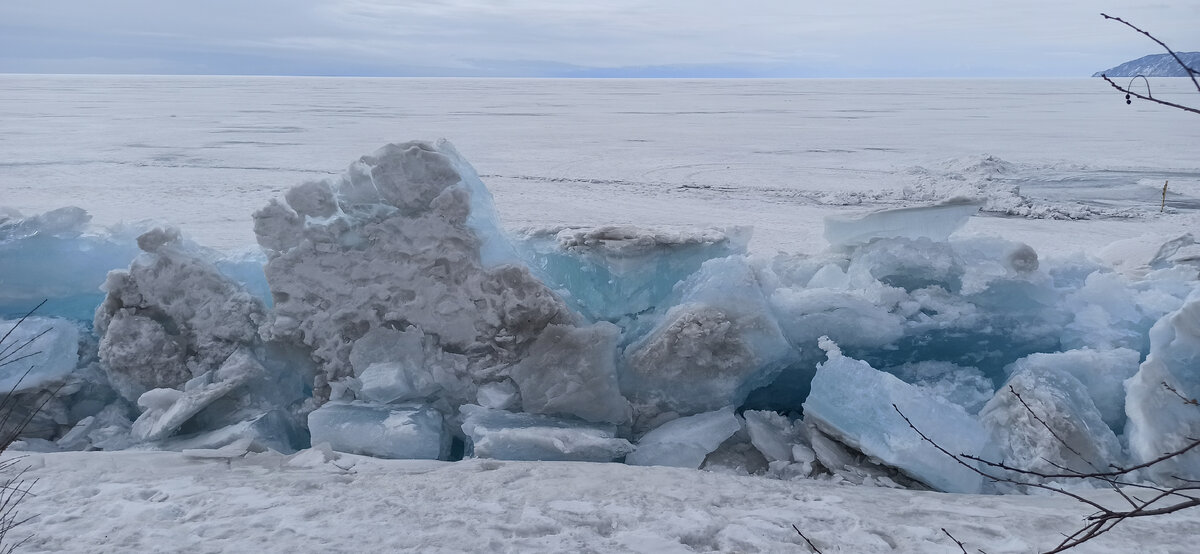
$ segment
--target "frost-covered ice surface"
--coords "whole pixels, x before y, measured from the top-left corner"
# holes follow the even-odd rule
[[[20,505],[23,514],[42,514],[20,529],[33,535],[22,552],[367,552],[492,553],[627,552],[651,554],[705,552],[805,552],[806,546],[791,526],[796,525],[824,552],[925,554],[961,552],[940,529],[945,528],[969,546],[991,553],[1020,554],[1047,550],[1078,526],[1089,509],[1062,497],[960,495],[837,485],[815,481],[781,481],[665,467],[644,468],[613,464],[506,462],[482,459],[456,463],[363,458],[313,449],[291,457],[262,453],[213,459],[217,452],[177,453],[123,452],[32,454],[27,458],[39,492]],[[1191,553],[1200,521],[1188,512],[1127,522],[1115,531],[1077,550],[1090,553]],[[1086,493],[1117,502],[1109,492]]]
[[[254,243],[247,216],[295,183],[338,174],[347,162],[386,143],[415,138],[449,138],[469,158],[495,194],[502,221],[509,227],[636,225],[754,226],[753,251],[817,252],[823,247],[821,215],[944,199],[955,193],[987,196],[993,213],[1018,218],[975,218],[967,229],[992,231],[1029,244],[1039,251],[1076,249],[1185,226],[1192,218],[1177,217],[1198,205],[1200,174],[1193,145],[1200,141],[1200,130],[1175,111],[1146,104],[1127,105],[1099,80],[541,80],[48,76],[0,76],[4,149],[0,149],[0,196],[4,204],[32,215],[70,203],[85,208],[101,225],[153,215],[178,225],[206,246],[227,249]],[[1166,79],[1153,83],[1156,96],[1189,95],[1187,81]],[[1119,217],[1157,213],[1163,181],[1170,179],[1167,217]]]
[[[245,469],[349,473],[355,468],[409,467],[461,473],[519,466],[504,460],[559,460],[681,466],[812,486],[811,480],[965,492],[1008,492],[939,457],[902,423],[891,404],[951,447],[1033,469],[1137,462],[1181,445],[1200,419],[1185,400],[1199,395],[1194,367],[1200,357],[1195,198],[1194,130],[1153,111],[1113,111],[1075,82],[784,82],[538,82],[564,103],[525,99],[521,82],[358,80],[351,90],[341,80],[133,78],[125,83],[180,89],[202,101],[182,116],[197,127],[162,125],[178,104],[142,103],[146,120],[123,120],[124,132],[80,139],[99,159],[38,158],[43,127],[25,126],[34,111],[5,113],[27,136],[0,176],[3,209],[0,213],[0,330],[43,296],[51,308],[21,331],[55,348],[18,392],[18,407],[47,401],[20,447],[32,450],[180,450],[184,460],[257,460]],[[760,510],[748,529],[709,524],[684,532],[703,513],[686,511],[661,537],[653,520],[633,535],[667,549],[768,550],[797,543]],[[4,95],[36,94],[49,83],[62,86],[38,106],[64,110],[122,79],[5,77]],[[365,116],[323,114],[325,98],[303,108],[278,103],[281,85],[302,81]],[[528,545],[534,549],[647,549],[615,541],[618,516],[595,539]],[[321,168],[304,169],[382,124],[404,127]],[[497,540],[588,531],[554,531],[572,506],[536,513],[534,534],[515,529]],[[238,187],[207,186],[233,222],[215,222],[193,187],[213,179],[240,179]],[[385,466],[343,452],[388,458],[485,459],[456,466]],[[1100,109],[1135,132],[1148,153],[1129,150],[1130,137],[1104,135],[1092,114]],[[372,110],[370,98],[406,84],[413,112]],[[448,142],[381,143],[427,133],[463,137],[471,144],[474,167]],[[56,209],[77,188],[72,171],[106,185],[106,195],[81,196],[78,208]],[[546,117],[575,122],[591,143],[563,136],[562,125],[511,126],[511,121]],[[1139,476],[1163,482],[1200,471],[1195,457]],[[855,552],[940,540],[923,527],[919,537],[855,545]],[[1054,103],[1057,125],[1042,111],[1020,111],[1013,98]],[[984,550],[1012,552],[1034,546],[991,537]],[[607,465],[579,464],[584,482],[612,471]],[[1166,209],[1159,214],[1157,179],[1172,179]],[[134,140],[142,129],[148,142],[100,147],[115,136]],[[1017,395],[1049,420],[1051,431],[1025,411]],[[236,102],[215,102],[232,89],[246,94]],[[179,223],[127,223],[147,216]],[[152,211],[136,202],[161,194]],[[51,454],[38,460],[72,460],[75,454]]]

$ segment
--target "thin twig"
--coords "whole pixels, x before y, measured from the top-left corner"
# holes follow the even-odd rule
[[[951,534],[948,530],[943,527],[941,531],[946,535],[959,547],[963,554],[968,554],[963,542],[959,540]]]
[[[1169,53],[1174,59],[1188,74],[1197,90],[1200,91],[1200,81],[1197,81],[1196,76],[1200,75],[1200,71],[1190,67],[1166,44],[1148,32],[1118,17],[1110,16],[1104,13],[1100,13],[1105,19],[1119,22],[1144,35],[1159,45]]]
[[[1104,74],[1100,76],[1114,88],[1124,93],[1137,98],[1176,108],[1193,113],[1200,114],[1200,109],[1198,109],[1148,96],[1130,90],[1119,85],[1113,81]]]
[[[797,526],[793,523],[792,527],[801,537],[807,544],[812,551],[816,554],[823,554],[812,542],[809,538],[805,536]]]

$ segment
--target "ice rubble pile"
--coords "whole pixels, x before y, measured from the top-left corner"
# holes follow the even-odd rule
[[[5,211],[0,219],[0,336],[12,329],[0,348],[37,354],[0,367],[0,380],[24,411],[46,403],[26,432],[26,448],[95,449],[129,448],[294,450],[324,444],[338,451],[392,458],[559,460],[701,467],[793,478],[824,476],[856,482],[978,493],[992,486],[924,443],[895,410],[947,448],[1033,470],[1143,461],[1200,435],[1200,409],[1184,401],[1200,396],[1200,296],[1192,236],[1174,238],[1137,271],[1120,273],[1085,255],[1043,261],[1029,246],[995,237],[951,237],[979,206],[964,200],[827,221],[828,251],[816,256],[749,257],[744,250],[749,230],[734,228],[685,232],[627,227],[534,229],[511,239],[501,232],[489,194],[469,164],[445,142],[391,144],[357,161],[339,178],[298,185],[254,215],[261,256],[223,257],[189,242],[167,225],[87,233],[87,214],[71,207],[28,218]],[[1146,472],[1147,479],[1200,478],[1200,454]],[[43,297],[47,308],[16,326],[15,318]]]

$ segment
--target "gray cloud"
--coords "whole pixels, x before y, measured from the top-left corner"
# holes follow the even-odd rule
[[[902,3],[880,0],[829,3],[794,0],[613,0],[609,1],[477,0],[284,0],[177,2],[158,0],[48,0],[41,2],[11,2],[0,7],[0,72],[254,73],[285,74],[578,76],[631,74],[763,76],[1080,76],[1156,50],[1152,42],[1099,16],[1102,9],[1132,19],[1183,50],[1199,50],[1194,31],[1200,21],[1200,4],[1177,2],[1122,2],[1010,0],[997,5],[946,0]]]

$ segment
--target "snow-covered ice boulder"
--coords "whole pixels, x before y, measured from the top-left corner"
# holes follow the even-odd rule
[[[752,390],[770,383],[794,354],[775,319],[765,298],[755,272],[741,257],[731,257],[705,262],[699,271],[677,286],[673,297],[679,301],[663,314],[654,328],[646,335],[626,348],[621,386],[643,417],[671,411],[681,415],[690,415],[741,404]]]
[[[174,228],[156,228],[139,236],[136,242],[143,251],[126,270],[113,270],[102,286],[108,295],[95,313],[95,330],[100,337],[99,354],[114,389],[128,400],[135,401],[143,393],[154,388],[173,388],[207,372],[216,370],[238,349],[258,344],[258,325],[266,318],[263,304],[216,269],[214,265],[186,247]]]
[[[1018,369],[979,414],[980,421],[989,431],[992,443],[998,450],[998,460],[1018,469],[1050,474],[1075,472],[1089,473],[1107,470],[1110,465],[1121,465],[1124,461],[1123,451],[1116,435],[1103,418],[1092,398],[1091,392],[1071,371],[1071,359],[1059,360],[1057,364],[1040,357],[1016,365]]]
[[[474,386],[468,373],[468,359],[465,355],[446,352],[437,346],[434,338],[427,336],[414,326],[400,332],[387,326],[370,330],[352,345],[348,359],[358,380],[358,397],[365,400],[382,403],[432,400],[436,398],[450,399],[455,406],[473,399]]]
[[[651,465],[694,468],[699,468],[707,455],[713,452],[724,442],[740,430],[741,425],[731,406],[718,410],[684,417],[670,421],[650,431],[638,441],[636,450],[626,458],[626,463],[632,465]]]
[[[329,402],[309,414],[308,421],[312,445],[328,444],[335,451],[394,459],[448,459],[452,436],[444,429],[442,413],[426,405],[392,405],[358,402]]]
[[[977,420],[961,407],[872,367],[865,362],[845,357],[834,342],[823,338],[819,344],[829,359],[818,366],[809,397],[804,403],[805,421],[812,423],[846,444],[943,492],[978,493],[982,487],[982,478],[925,442],[904,421],[894,408],[893,403],[925,434],[951,452],[978,455],[984,450],[987,438],[986,431]]]
[[[621,395],[616,366],[616,351],[621,329],[608,322],[599,322],[590,326],[580,328],[563,325],[549,325],[531,346],[528,356],[510,369],[510,377],[519,389],[523,411],[534,413],[577,417],[589,422],[621,424],[629,422],[632,414],[629,402]]]
[[[349,357],[354,344],[373,329],[414,327],[442,350],[469,355],[470,382],[478,384],[493,379],[499,369],[518,360],[549,323],[570,324],[575,319],[562,301],[522,266],[498,225],[490,196],[469,164],[446,142],[413,142],[387,145],[355,162],[342,177],[295,186],[285,194],[286,203],[275,200],[254,215],[258,243],[268,251],[267,278],[275,305],[266,336],[307,348],[321,366],[313,391],[319,403],[335,392],[333,385],[354,375]]]
[[[1020,359],[1004,369],[1012,379],[1022,373],[1041,375],[1052,373],[1061,373],[1078,381],[1090,402],[1094,405],[1101,419],[1114,433],[1122,434],[1125,424],[1125,382],[1138,371],[1140,356],[1138,352],[1123,347],[1109,350],[1097,350],[1086,348],[1048,353],[1035,353]]]
[[[525,413],[515,413],[468,404],[460,408],[463,419],[462,429],[468,438],[467,456],[508,460],[576,461],[607,462],[618,460],[635,449],[627,440],[616,437],[616,426],[591,423],[578,420]]]

